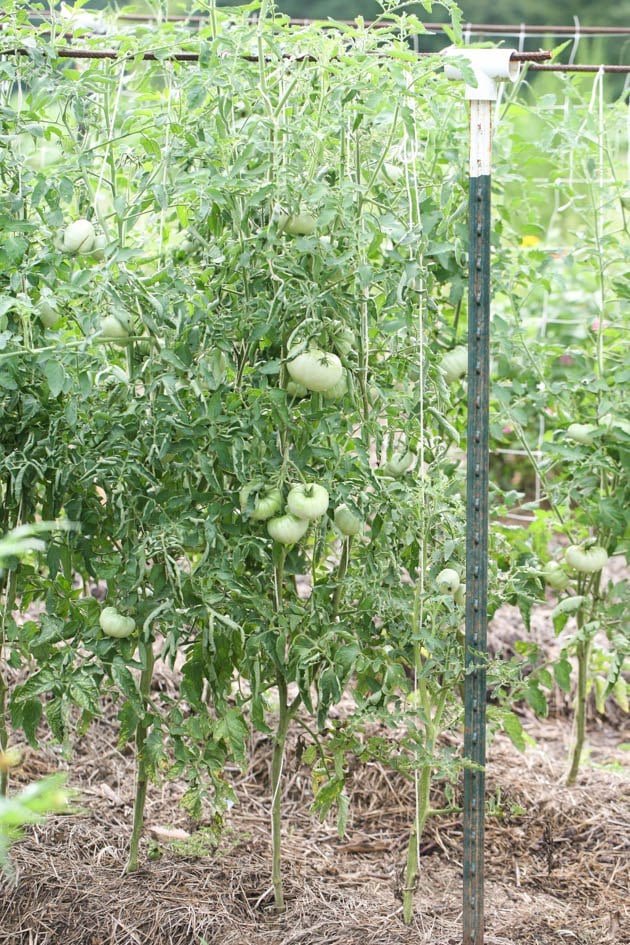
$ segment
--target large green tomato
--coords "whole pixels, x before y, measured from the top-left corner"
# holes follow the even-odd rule
[[[136,624],[132,618],[123,616],[113,606],[107,606],[101,612],[99,619],[99,623],[104,634],[112,638],[121,639],[129,637],[134,632]]]
[[[459,379],[467,373],[468,365],[468,349],[464,346],[459,346],[446,353],[442,359],[440,367],[445,376],[447,382],[452,383]]]
[[[316,224],[316,220],[311,214],[305,213],[301,213],[292,216],[288,216],[281,226],[281,231],[295,236],[310,236],[315,232]]]
[[[69,253],[88,254],[93,250],[96,237],[95,229],[92,223],[86,219],[81,218],[70,223],[66,228],[63,235],[63,250]]]
[[[258,482],[251,482],[241,488],[239,495],[242,512],[247,510],[250,498],[253,494],[253,506],[249,513],[251,519],[257,521],[265,521],[273,517],[282,508],[282,494],[278,488],[265,489]]]
[[[568,426],[566,433],[567,437],[581,444],[590,445],[593,443],[593,434],[598,431],[596,425],[590,424],[573,423]]]
[[[326,391],[334,387],[343,378],[343,368],[340,360],[334,353],[326,352],[316,348],[312,348],[295,355],[289,352],[287,363],[287,369],[293,381],[312,391],[321,392]]]
[[[294,381],[288,381],[286,385],[286,389],[287,393],[290,397],[299,398],[303,398],[307,396],[309,392],[307,388],[302,385],[297,383]]]
[[[394,455],[380,467],[381,471],[386,475],[396,478],[404,474],[413,464],[417,458],[415,454],[409,451],[392,454]]]
[[[41,321],[45,327],[50,328],[57,324],[60,319],[60,314],[55,306],[57,303],[53,304],[46,298],[41,298],[37,305],[37,312]]]
[[[557,561],[551,560],[545,564],[542,573],[545,581],[553,590],[564,590],[569,584],[571,580],[560,564]]]
[[[460,586],[460,578],[457,571],[450,568],[445,568],[436,576],[436,584],[440,594],[454,596]]]
[[[354,332],[342,322],[336,319],[332,324],[333,336],[333,343],[339,355],[346,357],[356,350],[356,338]]]
[[[118,310],[113,313],[102,318],[101,323],[101,335],[105,338],[117,342],[124,342],[129,336],[130,320],[128,314],[122,310]]]
[[[341,379],[334,385],[321,393],[325,400],[336,400],[342,398],[348,392],[347,373],[344,369]]]
[[[329,495],[327,490],[319,484],[314,483],[310,484],[298,484],[291,489],[287,498],[287,506],[290,513],[296,517],[308,521],[319,519],[325,514],[329,503]]]
[[[279,517],[270,519],[267,523],[267,530],[272,539],[281,544],[293,544],[300,540],[305,534],[309,526],[309,522],[304,519],[298,518],[291,514],[286,514]]]
[[[341,534],[347,537],[352,537],[358,534],[361,530],[363,524],[361,519],[344,504],[342,504],[335,509],[334,514],[334,523]]]
[[[107,245],[107,239],[104,233],[96,234],[91,252],[93,256],[99,260],[105,258],[105,252]]]
[[[603,547],[596,545],[587,548],[577,545],[570,545],[565,552],[565,560],[568,566],[581,573],[595,573],[601,571],[609,559],[606,551]]]

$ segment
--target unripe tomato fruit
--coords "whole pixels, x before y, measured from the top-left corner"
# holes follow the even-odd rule
[[[327,510],[329,502],[329,495],[327,490],[322,486],[316,483],[309,484],[298,484],[291,489],[287,498],[287,508],[292,515],[300,519],[311,521],[321,518]]]
[[[593,433],[597,431],[597,427],[592,424],[571,423],[568,427],[566,433],[567,437],[581,444],[590,445],[593,443]]]
[[[444,374],[447,382],[452,383],[464,376],[467,372],[468,368],[468,349],[464,346],[458,346],[445,354],[440,364],[440,369]]]
[[[290,351],[287,362],[288,372],[294,381],[312,391],[322,392],[334,387],[341,379],[343,375],[343,368],[340,360],[334,353],[326,352],[316,348],[311,348],[293,357]]]
[[[332,325],[333,335],[333,343],[339,355],[346,357],[356,349],[356,338],[354,332],[342,322],[339,320],[335,320]]]
[[[301,384],[297,383],[294,381],[289,381],[286,385],[286,390],[288,395],[295,398],[303,398],[307,396],[309,392],[307,388]]]
[[[275,541],[281,544],[293,544],[300,540],[305,534],[309,526],[309,520],[298,518],[291,514],[286,514],[279,517],[270,519],[267,523],[267,530],[270,536]]]
[[[107,246],[107,238],[103,233],[96,235],[91,252],[94,257],[100,260],[105,257],[105,250]]]
[[[118,311],[106,316],[101,319],[101,333],[104,338],[116,341],[121,341],[127,339],[129,335],[129,317],[125,311]]]
[[[296,236],[310,236],[315,232],[316,224],[315,218],[311,215],[307,213],[302,213],[290,216],[280,226],[281,231]]]
[[[393,454],[390,460],[386,461],[381,468],[382,472],[386,475],[396,478],[404,474],[413,464],[417,458],[415,454],[407,450],[406,452]]]
[[[453,596],[456,604],[461,607],[465,606],[466,598],[466,584],[460,584]]]
[[[573,545],[568,547],[565,553],[565,560],[567,564],[575,570],[581,573],[595,573],[602,570],[608,560],[608,555],[606,551],[603,547],[596,545],[587,548],[577,545]]]
[[[132,618],[121,615],[115,607],[107,606],[101,612],[99,619],[99,623],[104,634],[112,638],[121,639],[129,637],[134,632],[136,624]]]
[[[279,512],[282,506],[282,494],[278,488],[266,489],[261,488],[259,483],[252,482],[247,484],[241,489],[239,494],[240,504],[242,511],[246,511],[251,493],[257,493],[254,500],[253,507],[248,515],[252,520],[259,521],[265,521],[269,519]]]
[[[436,576],[436,584],[440,593],[441,594],[454,596],[460,586],[460,580],[458,572],[450,568],[445,568]]]
[[[59,323],[60,315],[56,308],[46,299],[41,299],[37,305],[37,313],[43,325],[48,328],[50,328]]]
[[[570,584],[570,578],[561,566],[557,561],[548,561],[544,567],[542,573],[545,581],[553,590],[564,590]]]
[[[341,379],[334,385],[321,393],[325,400],[336,400],[341,398],[348,392],[347,379],[347,374],[344,369]]]
[[[343,503],[335,509],[333,518],[335,525],[342,535],[348,537],[352,537],[356,535],[361,531],[363,523],[359,517],[354,513]]]
[[[72,222],[66,228],[63,235],[63,250],[69,253],[89,254],[93,248],[96,236],[94,227],[92,223],[86,219],[82,218]]]

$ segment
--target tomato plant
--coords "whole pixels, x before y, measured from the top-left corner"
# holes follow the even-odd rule
[[[407,848],[404,915],[410,921],[420,842],[437,773],[455,784],[462,760],[445,750],[440,737],[462,723],[465,489],[461,457],[465,445],[467,124],[462,94],[442,76],[439,57],[413,58],[399,40],[419,24],[408,14],[379,31],[343,30],[344,57],[335,30],[299,31],[236,11],[239,36],[212,4],[213,17],[195,36],[171,23],[164,41],[199,51],[201,64],[143,60],[160,30],[126,34],[126,59],[76,65],[57,57],[37,29],[24,57],[5,57],[2,95],[2,171],[0,266],[1,529],[67,514],[80,530],[56,533],[44,553],[6,560],[0,646],[21,678],[11,691],[0,674],[0,748],[6,748],[10,721],[36,746],[42,717],[70,753],[75,709],[80,734],[100,710],[104,690],[117,706],[120,744],[135,743],[138,778],[128,869],[138,867],[145,793],[161,773],[183,778],[190,814],[220,810],[232,795],[223,773],[225,761],[246,764],[245,741],[251,726],[271,737],[272,882],[277,906],[283,908],[281,834],[284,755],[290,725],[301,726],[314,776],[314,810],[322,815],[336,807],[341,834],[349,814],[345,783],[351,753],[366,758],[364,728],[376,721],[398,728],[399,740],[375,739],[373,751],[415,783],[417,800]],[[560,634],[571,619],[577,628],[552,671],[523,683],[514,664],[488,666],[508,705],[493,706],[490,720],[523,746],[524,734],[508,704],[514,692],[543,712],[545,683],[571,686],[570,655],[578,657],[579,708],[588,686],[621,693],[623,589],[600,574],[607,559],[627,551],[626,487],[630,425],[622,387],[629,370],[622,305],[629,292],[612,205],[619,186],[572,184],[568,219],[559,199],[549,220],[546,191],[524,187],[512,155],[530,146],[504,119],[497,126],[497,171],[511,197],[498,200],[492,396],[492,448],[517,450],[516,468],[502,459],[501,475],[514,478],[528,462],[539,486],[536,495],[519,496],[520,482],[499,483],[492,491],[490,611],[506,601],[519,604],[526,623],[545,586],[557,598],[553,619]],[[576,136],[573,111],[561,128],[542,109],[541,137],[560,134],[552,187]],[[179,692],[172,697],[151,686],[156,659],[183,665]],[[583,219],[588,260],[554,252],[554,240]],[[535,226],[534,212],[548,223],[549,247],[524,246],[519,228]],[[504,525],[515,503],[539,509],[529,533]],[[598,129],[592,127],[576,159],[588,181]],[[345,692],[356,702],[351,721],[330,719]],[[20,5],[10,1],[2,36],[19,47],[13,15]],[[21,624],[11,615],[17,603],[44,611]],[[241,51],[262,45],[266,54],[254,64]],[[605,654],[594,641],[603,632],[609,646]]]

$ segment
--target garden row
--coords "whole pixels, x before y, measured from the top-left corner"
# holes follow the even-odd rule
[[[462,727],[465,480],[466,107],[460,90],[444,80],[437,58],[415,59],[392,33],[284,31],[218,17],[185,43],[201,55],[197,64],[139,62],[143,48],[178,49],[177,26],[115,38],[128,59],[80,64],[55,58],[47,35],[28,25],[22,3],[11,2],[2,44],[28,47],[28,56],[2,60],[0,258],[1,534],[36,520],[72,524],[52,531],[45,550],[4,558],[1,648],[16,685],[0,676],[0,747],[7,749],[10,729],[36,746],[44,720],[69,754],[108,694],[118,702],[119,744],[135,741],[139,779],[128,869],[137,867],[145,793],[155,777],[184,777],[188,811],[221,810],[232,795],[222,772],[227,761],[243,764],[250,729],[273,733],[271,821],[275,902],[283,908],[280,842],[283,754],[289,725],[303,728],[320,816],[336,808],[341,833],[349,811],[344,782],[350,756],[380,758],[416,781],[418,804],[410,831],[407,889],[412,891],[417,843],[430,809],[431,778],[457,779],[462,759],[443,749],[439,736]],[[511,704],[523,697],[542,715],[554,684],[569,692],[577,657],[578,723],[570,777],[579,766],[584,702],[591,687],[627,706],[623,676],[625,584],[601,581],[608,556],[625,553],[629,421],[622,391],[630,372],[622,305],[630,293],[622,262],[627,207],[616,174],[621,107],[595,108],[578,85],[565,84],[569,110],[548,95],[527,127],[527,89],[515,90],[497,130],[496,254],[492,423],[493,448],[520,450],[541,494],[521,495],[497,464],[491,496],[490,611],[514,602],[526,619],[547,590],[556,596],[555,630],[568,628],[558,660],[548,665],[525,639],[514,659],[488,665],[495,696],[489,721],[524,748],[524,736]],[[157,657],[183,669],[177,697],[151,689]],[[329,714],[345,694],[356,707],[343,723]],[[533,510],[529,528],[508,524],[516,506]],[[364,736],[373,720],[384,720],[393,738]],[[559,182],[537,190],[527,182],[540,174]]]

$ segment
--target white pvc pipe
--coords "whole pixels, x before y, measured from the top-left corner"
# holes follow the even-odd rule
[[[475,84],[469,82],[470,75],[465,73],[459,65],[454,62],[446,62],[444,69],[447,77],[453,80],[462,80],[466,82],[465,98],[472,101],[496,101],[498,93],[498,82],[503,81],[516,81],[520,71],[520,63],[512,59],[516,50],[499,48],[479,49],[464,49],[452,46],[442,51],[446,57],[465,60],[470,68]]]

